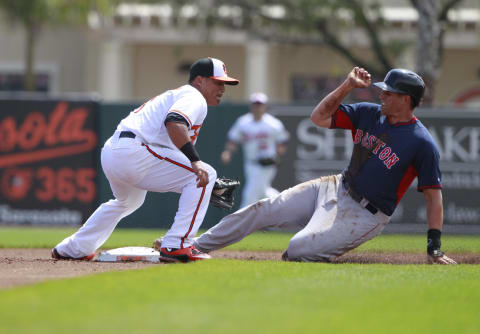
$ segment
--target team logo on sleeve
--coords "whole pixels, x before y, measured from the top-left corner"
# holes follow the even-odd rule
[[[373,135],[371,135],[367,132],[364,133],[361,129],[357,129],[354,138],[354,144],[359,144],[361,145],[370,151],[380,159],[387,168],[390,169],[400,160],[396,153],[392,152],[392,148],[389,146],[382,140]]]
[[[199,124],[201,125],[193,125],[191,129],[193,131],[193,135],[190,136],[190,139],[193,144],[195,144],[201,127],[202,127],[203,124]]]

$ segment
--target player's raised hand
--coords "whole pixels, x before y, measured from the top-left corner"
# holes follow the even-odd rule
[[[355,88],[365,88],[371,85],[371,78],[370,74],[364,69],[355,66],[349,74],[347,79],[348,79],[350,85]]]
[[[204,167],[201,161],[195,161],[191,163],[192,168],[197,176],[197,188],[199,188],[207,185],[209,180],[207,171]]]

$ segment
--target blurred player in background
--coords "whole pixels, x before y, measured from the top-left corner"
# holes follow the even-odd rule
[[[225,164],[230,163],[233,154],[237,149],[239,144],[243,146],[244,162],[245,186],[242,193],[242,208],[263,198],[276,196],[280,193],[270,186],[277,172],[278,158],[286,152],[286,145],[289,135],[281,121],[267,112],[267,108],[268,98],[266,94],[259,92],[251,95],[250,100],[250,112],[238,118],[228,133],[228,141],[221,155],[221,161]]]

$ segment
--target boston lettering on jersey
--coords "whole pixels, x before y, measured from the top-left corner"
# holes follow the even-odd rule
[[[371,135],[367,132],[364,133],[362,129],[357,129],[353,139],[355,144],[360,144],[369,150],[379,158],[389,170],[400,160],[396,153],[392,152],[392,148],[388,146],[385,142],[375,136],[376,135]]]
[[[439,165],[439,153],[435,143],[428,131],[418,119],[414,117],[408,122],[389,124],[385,116],[381,114],[381,105],[369,103],[357,103],[355,104],[342,104],[332,117],[331,128],[351,129],[354,146],[351,160],[347,170],[351,178],[350,184],[355,191],[365,197],[378,209],[388,215],[392,214],[396,206],[414,179],[418,177],[417,190],[422,191],[428,188],[441,188],[440,180],[441,176]]]

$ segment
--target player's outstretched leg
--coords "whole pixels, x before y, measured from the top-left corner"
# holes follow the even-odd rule
[[[310,219],[314,211],[318,188],[318,180],[313,180],[298,185],[292,188],[287,189],[274,198],[267,198],[259,201],[224,217],[217,225],[211,228],[194,241],[194,245],[201,251],[207,252],[219,249],[240,241],[246,236],[258,230],[266,228],[294,229],[298,230],[304,227]]]
[[[75,259],[88,257],[107,240],[120,220],[134,211],[143,204],[147,191],[131,184],[138,175],[136,161],[138,160],[133,160],[129,163],[124,163],[123,155],[119,153],[127,150],[127,148],[120,150],[114,149],[119,143],[117,137],[112,137],[106,142],[101,154],[101,163],[106,176],[109,181],[115,199],[102,204],[89,218],[86,222],[76,233],[59,243],[52,252],[52,257],[56,259],[75,258]],[[128,152],[136,153],[134,146],[128,148]]]
[[[72,259],[88,257],[104,243],[109,237],[120,220],[134,211],[142,205],[147,191],[128,186],[128,195],[124,191],[125,185],[120,193],[123,194],[115,199],[102,204],[90,217],[86,222],[76,233],[60,242],[55,248],[56,253],[61,257],[52,257],[57,259],[74,258]],[[112,183],[112,187],[115,195],[120,186],[116,182],[115,187]]]
[[[157,238],[154,243],[154,247],[160,251],[160,260],[163,262],[188,262],[209,259],[210,255],[204,253],[195,248],[192,244],[195,236],[202,223],[209,205],[211,195],[217,176],[216,171],[209,164],[204,164],[209,174],[209,182],[205,187],[197,188],[196,176],[192,173],[191,182],[184,186],[179,202],[179,207],[172,226],[162,239],[161,243]]]

